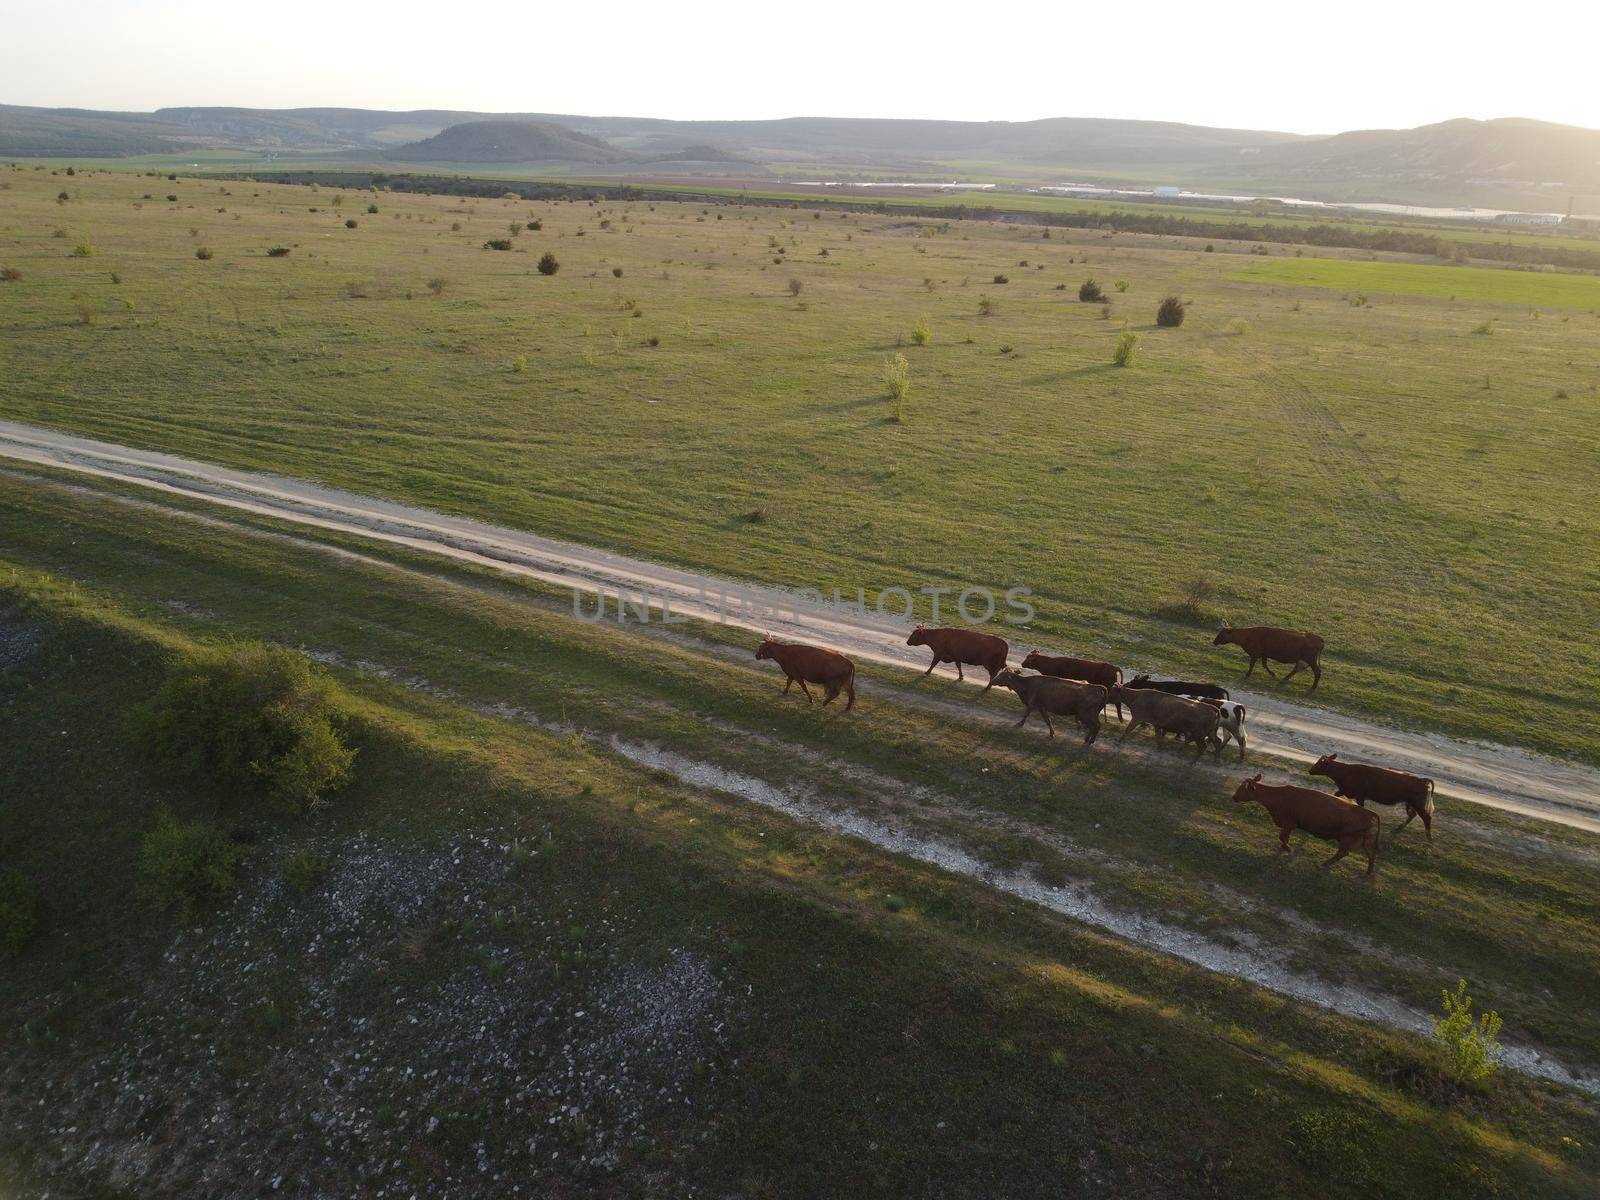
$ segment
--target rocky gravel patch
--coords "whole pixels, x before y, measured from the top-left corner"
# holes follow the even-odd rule
[[[203,927],[182,930],[103,1022],[112,1032],[92,1055],[79,1055],[65,1036],[0,1066],[0,1122],[39,1151],[34,1170],[69,1194],[102,1184],[138,1195],[450,1197],[545,1195],[578,1182],[601,1187],[632,1161],[650,1161],[665,1144],[706,1136],[715,1121],[707,1096],[726,1063],[737,1013],[733,990],[705,956],[685,948],[629,949],[630,917],[547,905],[539,879],[541,849],[478,836],[430,848],[400,847],[366,836],[315,846],[326,872],[302,893],[285,881],[286,851],[263,855],[256,885]]]

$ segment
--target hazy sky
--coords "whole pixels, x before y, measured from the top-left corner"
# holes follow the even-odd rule
[[[1523,116],[1600,127],[1600,90],[1594,83],[1600,4],[1585,0],[1530,5],[1399,0],[1185,2],[849,3],[834,0],[541,3],[300,0],[0,0],[0,103],[142,110],[171,105],[340,106],[559,112],[688,118],[818,115],[1020,120],[1051,116],[1133,117],[1302,132],[1408,126],[1454,117]]]

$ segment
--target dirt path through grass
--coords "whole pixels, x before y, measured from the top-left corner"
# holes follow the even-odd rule
[[[12,422],[0,421],[0,457],[71,470],[316,528],[367,537],[588,593],[598,588],[670,606],[674,614],[797,639],[826,642],[864,662],[908,667],[926,664],[926,651],[905,646],[908,621],[834,606],[813,604],[790,592],[701,575],[509,529],[326,488],[310,482],[225,468],[162,453],[133,449]],[[1509,746],[1473,743],[1435,733],[1401,731],[1273,697],[1235,690],[1234,697],[1248,708],[1251,748],[1295,762],[1308,762],[1329,751],[1351,758],[1374,758],[1436,778],[1439,794],[1600,833],[1600,772]],[[1024,638],[1013,638],[1020,653]]]

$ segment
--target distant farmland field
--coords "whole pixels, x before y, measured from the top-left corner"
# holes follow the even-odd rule
[[[0,416],[295,475],[765,583],[815,588],[1031,587],[1039,618],[1012,642],[1232,680],[1239,660],[1208,645],[1216,620],[1314,627],[1329,643],[1319,703],[1600,761],[1595,479],[1600,323],[1586,313],[1507,310],[1600,306],[1600,282],[1587,277],[1249,254],[1250,246],[1165,237],[712,203],[531,202],[17,168],[0,171],[0,263],[20,277],[0,283]],[[1191,301],[1181,329],[1154,327],[1156,305],[1169,292]],[[898,404],[886,394],[885,365],[897,354],[908,360],[910,394]],[[1141,338],[1133,367],[1111,366],[1113,346],[1128,331]],[[1107,303],[1079,303],[1078,285],[1093,276]]]
[[[1381,293],[1577,309],[1600,309],[1600,277],[1427,264],[1299,258],[1256,262],[1230,275],[1233,279],[1256,282],[1269,282],[1373,294]]]

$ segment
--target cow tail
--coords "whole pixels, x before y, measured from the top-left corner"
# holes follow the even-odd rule
[[[1434,797],[1435,787],[1435,781],[1431,778],[1427,778],[1427,783],[1426,812],[1431,816],[1435,811]]]
[[[846,678],[845,685],[847,692],[847,703],[845,709],[846,712],[853,710],[856,702],[856,696],[854,686],[855,669],[853,664]]]

